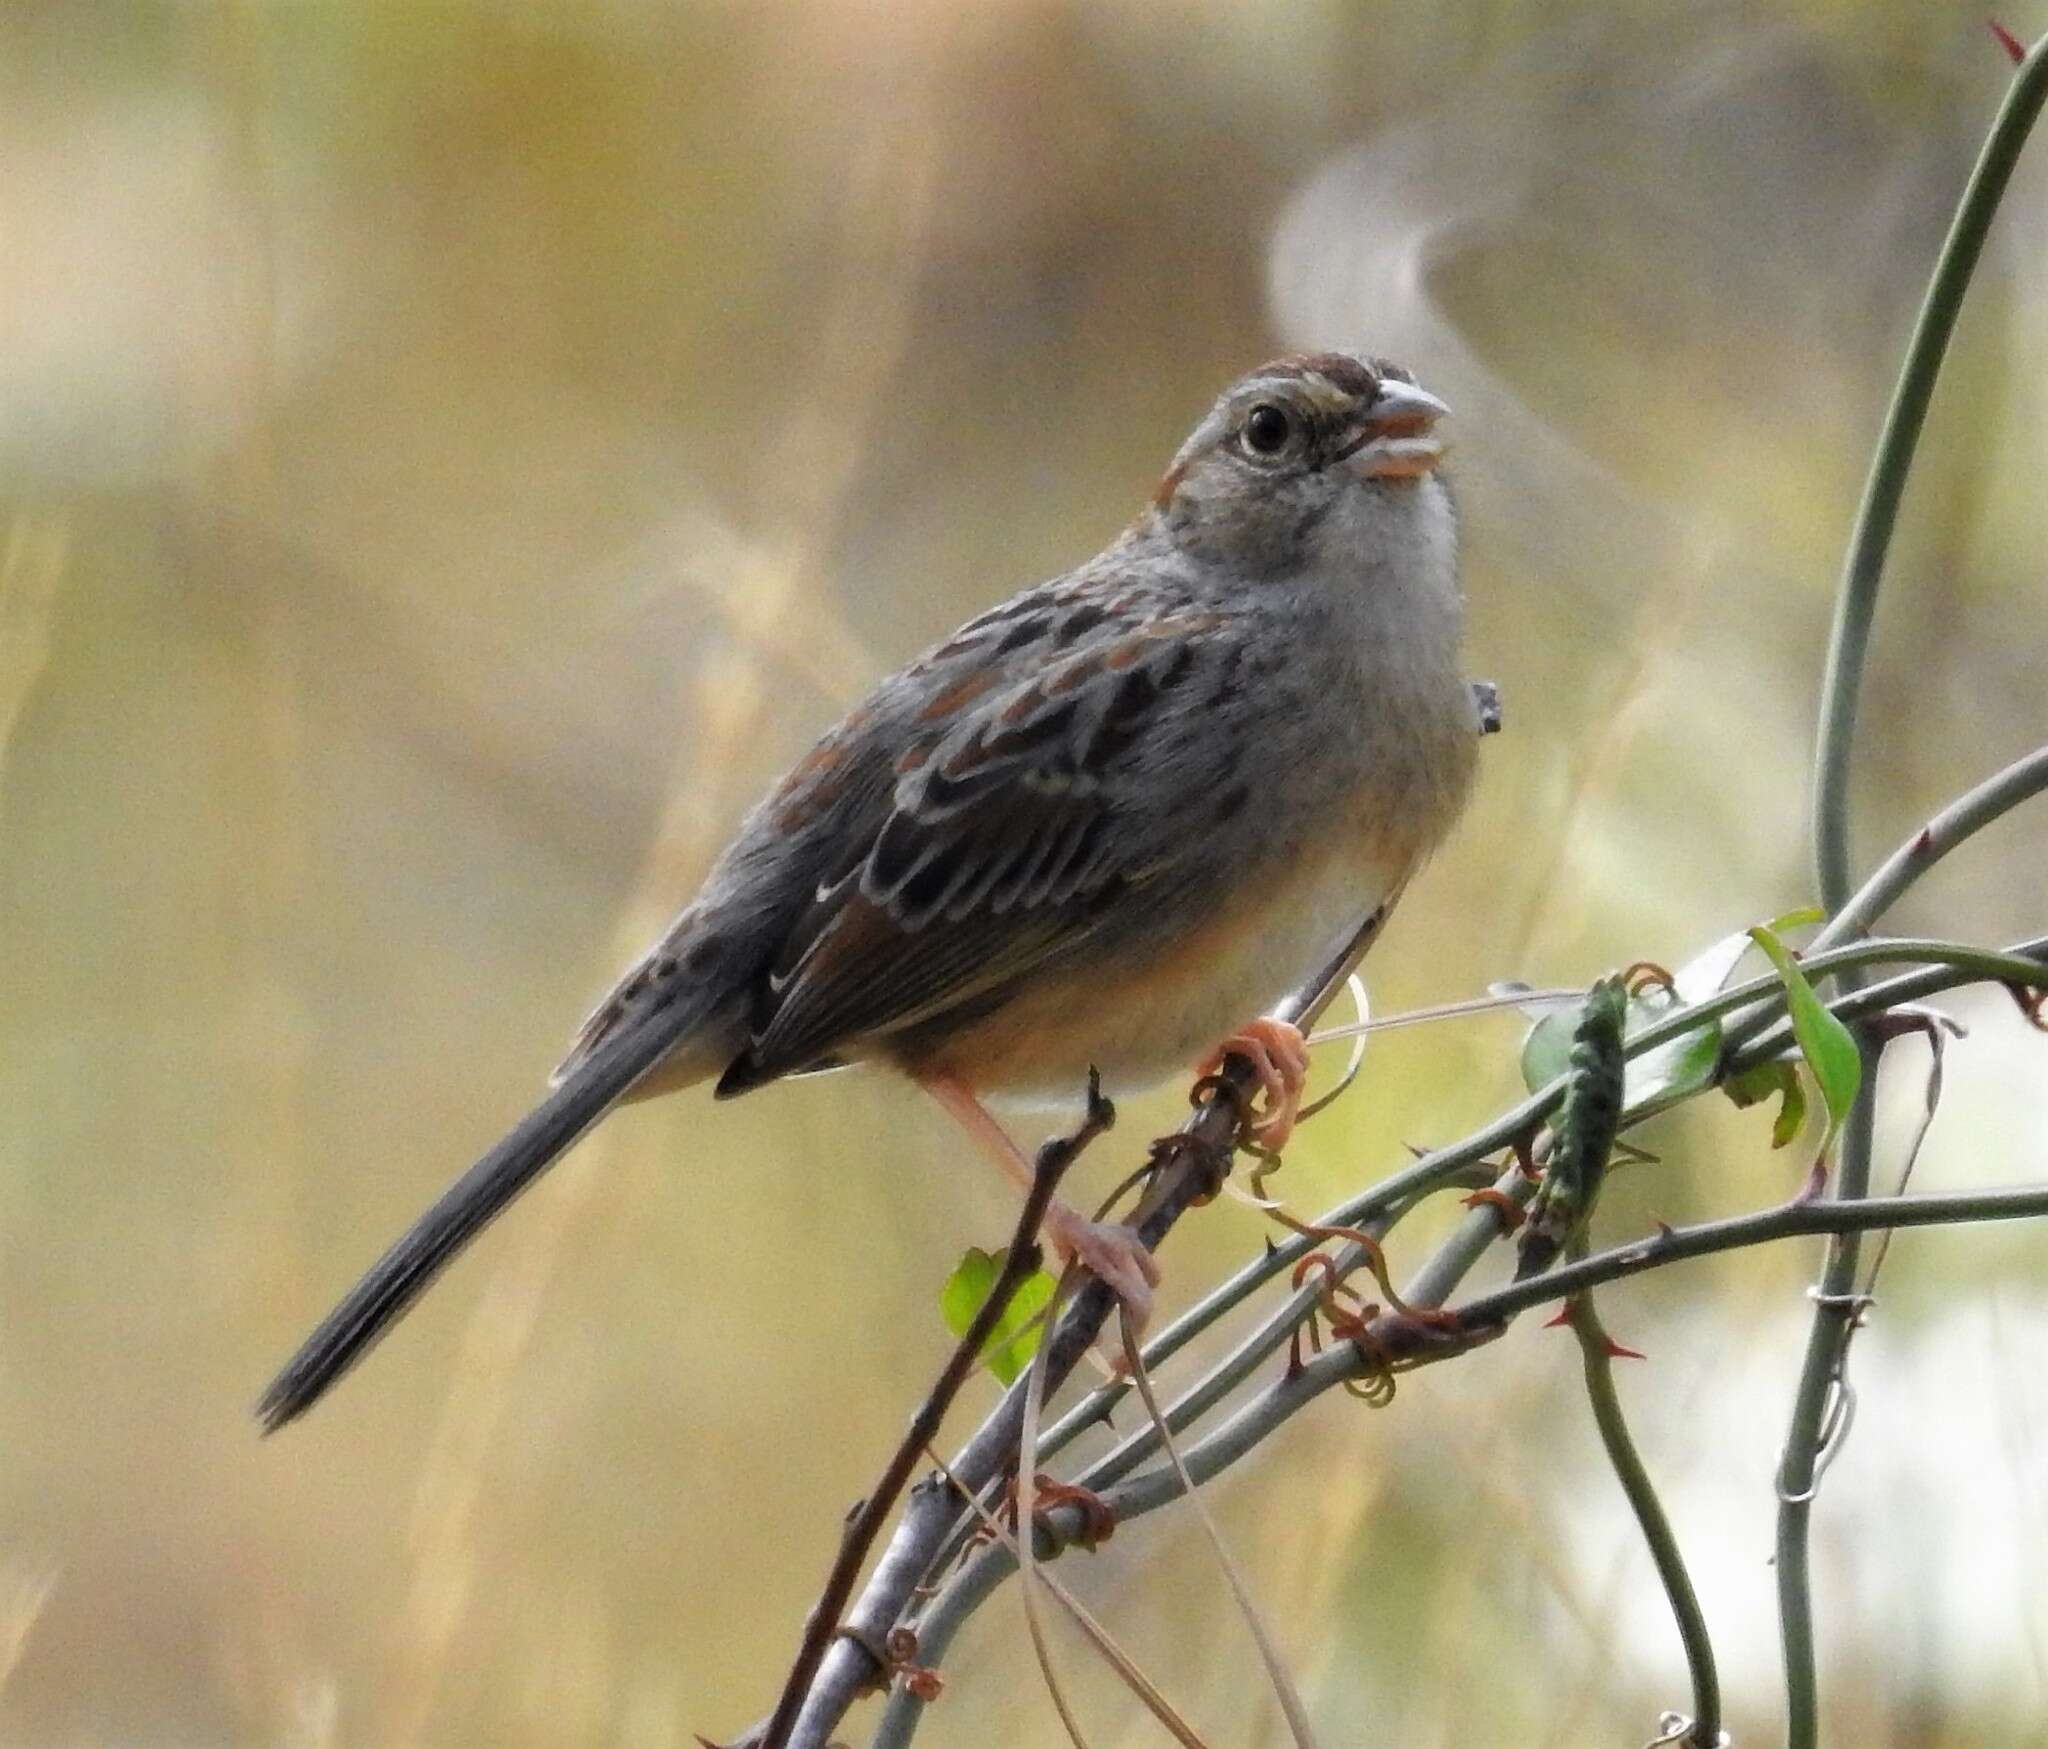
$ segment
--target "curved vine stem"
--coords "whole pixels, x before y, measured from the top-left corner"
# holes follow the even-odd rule
[[[2048,37],[2031,48],[2015,74],[1964,191],[1927,289],[1878,442],[1845,556],[1824,674],[1813,794],[1815,863],[1821,901],[1831,914],[1848,901],[1851,876],[1847,790],[1861,685],[1882,574],[1927,411],[1971,277],[2015,166],[2048,92]]]
[[[2048,38],[2041,39],[2019,65],[1960,200],[1926,292],[1878,442],[1845,559],[1824,673],[1813,791],[1814,860],[1822,905],[1838,915],[1851,900],[1849,781],[1859,694],[1883,571],[1920,434],[1970,280],[2015,165],[2048,94]],[[1815,1749],[1819,1732],[1807,1531],[1822,1428],[1850,1326],[1839,1310],[1853,1287],[1858,1259],[1858,1238],[1846,1232],[1829,1248],[1780,1468],[1776,1568],[1787,1704],[1787,1749]],[[1874,1077],[1866,1072],[1844,1137],[1836,1197],[1847,1202],[1868,1194],[1875,1094]],[[1875,1048],[1864,1040],[1866,1071],[1875,1065]]]
[[[1716,1661],[1706,1622],[1671,1524],[1628,1427],[1612,1372],[1617,1350],[1600,1319],[1589,1287],[1566,1299],[1566,1316],[1581,1349],[1585,1389],[1603,1447],[1645,1540],[1674,1619],[1688,1665],[1693,1693],[1692,1725],[1685,1741],[1699,1749],[1714,1749],[1721,1739],[1721,1694]],[[1587,1249],[1582,1236],[1571,1248],[1570,1261],[1581,1261]]]

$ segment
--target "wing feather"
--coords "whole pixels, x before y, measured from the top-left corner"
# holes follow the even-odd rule
[[[730,1093],[966,1004],[1085,944],[1118,902],[1172,858],[1171,839],[1143,827],[1146,802],[1133,774],[1144,766],[1145,742],[1171,724],[1211,646],[1228,643],[1233,627],[1221,615],[1206,611],[1118,624],[986,692],[971,711],[907,764],[856,876],[824,891],[791,931],[757,1008],[752,1044],[719,1085]]]

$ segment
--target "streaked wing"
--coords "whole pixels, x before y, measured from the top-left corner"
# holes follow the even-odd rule
[[[989,996],[1040,965],[1083,946],[1117,904],[1170,869],[1174,836],[1155,829],[1159,801],[1133,780],[1152,739],[1177,734],[1236,634],[1221,614],[1191,610],[1119,626],[991,689],[940,737],[907,753],[892,806],[863,859],[826,888],[793,929],[766,985],[752,1046],[719,1085],[727,1093],[806,1066],[856,1041],[878,1037]]]

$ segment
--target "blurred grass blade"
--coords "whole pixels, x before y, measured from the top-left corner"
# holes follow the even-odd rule
[[[1160,1408],[1142,1358],[1128,1309],[1119,1307],[1119,1326],[1126,1364],[1165,1451],[1181,1484],[1183,1494],[1196,1514],[1250,1630],[1297,1749],[1317,1749],[1315,1736],[1299,1691],[1290,1676],[1244,1578],[1190,1474],[1166,1418]]]
[[[1020,1433],[1016,1483],[1017,1545],[1021,1601],[1037,1664],[1047,1693],[1075,1749],[1089,1748],[1058,1677],[1037,1605],[1037,1588],[1044,1578],[1036,1563],[1035,1534],[1037,1444],[1043,1405],[1045,1368],[1042,1351],[1030,1364]],[[1075,1277],[1071,1265],[1059,1285],[1062,1305],[1068,1297],[1064,1290]]]
[[[1090,1643],[1183,1749],[1211,1749],[1105,1627],[1048,1569],[1038,1568],[1038,1580],[1068,1614]],[[927,1455],[962,1498],[966,1498],[986,1531],[1022,1565],[1023,1557],[1013,1532],[977,1497],[971,1496],[936,1450],[927,1446]]]
[[[41,519],[19,513],[11,520],[0,556],[0,763],[4,758],[14,728],[48,660],[56,595],[65,571],[69,547],[68,524],[61,518]]]

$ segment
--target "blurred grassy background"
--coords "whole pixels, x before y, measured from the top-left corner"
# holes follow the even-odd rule
[[[865,683],[976,608],[1088,554],[1122,522],[1218,386],[1283,345],[1361,345],[1398,354],[1458,407],[1476,673],[1506,694],[1474,812],[1371,962],[1380,1010],[1687,950],[1805,898],[1804,775],[1833,570],[1906,321],[2007,66],[1971,10],[1921,5],[1250,5],[76,4],[15,0],[0,28],[0,484],[0,1738],[9,1743],[685,1744],[765,1711],[835,1536],[944,1346],[933,1297],[962,1246],[1005,1232],[1009,1202],[930,1110],[886,1078],[831,1077],[722,1107],[692,1095],[620,1117],[517,1211],[308,1425],[259,1445],[247,1405],[310,1320],[534,1091],[587,1003],[683,897],[746,803]],[[1389,1413],[1324,1404],[1216,1494],[1334,1742],[1635,1744],[1685,1691],[1669,1628],[1591,1440],[1569,1341],[1534,1330],[1406,1385]],[[2005,1229],[1906,1238],[1856,1362],[1864,1407],[1816,1522],[1830,1741],[1919,1746],[2034,1741],[2048,1698],[2039,1234]],[[1944,385],[1882,614],[1859,773],[1865,856],[2043,734],[2040,477],[2048,402],[2048,171],[2023,164]],[[1742,1742],[1777,1730],[1769,1487],[1815,1259],[1787,1248],[1611,1292],[1608,1321],[1656,1359],[1628,1379],[1643,1441],[1697,1559]],[[1250,1653],[1184,1520],[1161,1514],[1069,1575],[1218,1743],[1276,1741]],[[1490,1113],[1515,1086],[1510,1022],[1396,1035],[1290,1156],[1285,1188],[1307,1210]],[[2044,1051],[2001,998],[1975,1004],[1921,1177],[1930,1187],[2040,1176]],[[1722,1112],[1665,1126],[1604,1217],[1613,1232],[1783,1194],[1804,1163],[1765,1151],[1766,1119]],[[2042,928],[2043,826],[2018,820],[1931,880],[1899,922],[1998,940]],[[1007,1597],[962,1642],[931,1742],[1046,1743],[1054,1731]],[[1173,1242],[1169,1310],[1260,1243],[1254,1217],[1225,1203]],[[1103,1743],[1152,1738],[1076,1652],[1072,1680]],[[1171,1121],[1172,1093],[1126,1116],[1126,1141]]]

